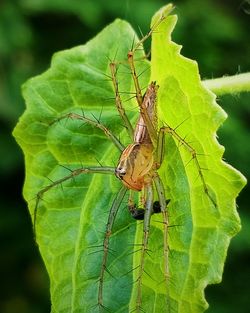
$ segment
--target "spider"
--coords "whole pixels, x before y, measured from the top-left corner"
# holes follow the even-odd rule
[[[165,143],[164,139],[165,133],[169,134],[189,151],[197,167],[203,186],[205,192],[212,202],[197,156],[195,149],[183,138],[179,136],[175,129],[166,124],[159,128],[157,118],[157,95],[159,87],[156,81],[152,81],[147,88],[143,95],[139,83],[138,76],[135,65],[135,53],[150,36],[157,27],[167,16],[162,16],[158,21],[142,39],[136,43],[134,47],[128,53],[128,63],[130,68],[135,89],[136,100],[139,108],[139,116],[134,130],[124,108],[120,95],[118,82],[116,76],[118,63],[114,62],[110,62],[109,66],[115,95],[115,104],[118,112],[127,130],[131,143],[125,147],[121,144],[119,139],[106,127],[97,120],[91,119],[82,114],[70,113],[61,116],[52,122],[51,125],[61,120],[70,118],[74,120],[78,120],[98,128],[111,140],[121,153],[119,160],[116,167],[99,166],[93,167],[82,167],[71,171],[69,175],[53,182],[38,192],[36,200],[34,219],[34,232],[36,225],[36,213],[38,208],[39,202],[47,191],[56,186],[79,175],[95,173],[115,175],[123,184],[114,199],[109,214],[102,246],[103,255],[101,260],[101,264],[98,285],[97,305],[101,308],[105,308],[104,298],[103,293],[105,281],[105,273],[107,269],[110,239],[116,215],[125,195],[129,191],[128,208],[132,216],[138,220],[143,220],[143,232],[138,271],[136,298],[136,311],[140,311],[142,307],[142,287],[145,264],[145,260],[148,250],[150,227],[150,220],[153,213],[162,213],[163,241],[164,277],[167,286],[170,277],[168,259],[169,254],[168,231],[169,223],[167,211],[167,206],[170,200],[165,196],[165,189],[161,179],[158,173],[164,158],[164,147]],[[138,208],[133,197],[134,192],[141,192],[142,196],[142,208]]]

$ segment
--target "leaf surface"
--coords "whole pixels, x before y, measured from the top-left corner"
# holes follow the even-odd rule
[[[140,77],[140,85],[146,87],[150,80],[156,80],[160,87],[158,97],[158,112],[159,126],[169,125],[177,128],[176,132],[191,142],[197,153],[202,154],[198,159],[202,168],[209,168],[204,175],[209,191],[218,206],[213,204],[204,191],[198,172],[189,152],[169,135],[166,135],[164,162],[160,170],[167,196],[171,201],[169,207],[170,225],[169,229],[170,263],[169,286],[163,284],[162,226],[157,215],[153,215],[150,236],[150,252],[146,259],[142,290],[142,308],[147,312],[203,312],[207,306],[204,296],[204,289],[208,283],[220,282],[227,249],[230,239],[240,228],[239,220],[235,207],[235,199],[244,184],[244,179],[238,172],[222,161],[223,148],[217,142],[215,132],[226,116],[215,102],[215,96],[201,85],[196,63],[181,56],[179,52],[180,47],[171,42],[170,36],[176,21],[176,16],[169,16],[153,34],[151,76],[148,62],[142,59],[136,63],[137,73],[143,73]],[[115,108],[113,85],[104,74],[109,74],[109,59],[121,60],[117,76],[123,100],[130,98],[129,92],[134,91],[132,80],[125,59],[136,37],[129,24],[123,21],[116,20],[85,45],[57,53],[53,58],[50,69],[41,75],[29,80],[22,88],[27,107],[14,131],[14,135],[25,154],[26,173],[24,196],[28,203],[31,216],[34,217],[35,196],[43,187],[70,174],[70,170],[86,166],[115,166],[119,157],[119,151],[102,131],[80,121],[66,119],[51,125],[54,120],[64,114],[74,112],[98,119],[120,138],[125,145],[130,141]],[[98,312],[97,302],[98,282],[102,257],[102,244],[108,213],[115,195],[119,189],[120,183],[113,175],[85,174],[52,188],[42,196],[37,212],[36,239],[50,277],[52,312]],[[126,198],[117,215],[110,244],[110,252],[108,256],[108,271],[105,275],[104,292],[104,305],[112,312],[129,312],[135,308],[136,294],[136,274],[133,270],[140,262],[138,253],[133,253],[142,236],[142,225],[132,219],[127,211]],[[133,125],[138,115],[135,99],[129,99],[124,105]],[[138,60],[143,56],[143,52],[137,52]],[[159,16],[160,10],[155,16],[152,23]],[[162,9],[168,11],[169,7]]]

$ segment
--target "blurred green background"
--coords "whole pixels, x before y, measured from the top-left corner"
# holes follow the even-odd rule
[[[22,153],[12,137],[11,132],[25,107],[21,94],[20,87],[29,77],[39,74],[49,67],[51,57],[54,52],[83,44],[117,17],[128,20],[136,30],[140,29],[145,33],[148,29],[151,17],[156,10],[167,2],[157,0],[127,0],[123,1],[111,0],[1,0],[0,5],[0,123],[1,127],[0,136],[1,205],[0,218],[1,261],[0,313],[42,313],[50,311],[49,290],[49,280],[33,239],[31,221],[22,194],[22,186],[24,178],[24,162]],[[200,0],[179,1],[175,0],[176,12],[179,16],[179,22],[172,36],[176,42],[183,45],[182,54],[198,61],[202,78],[210,78],[250,71],[250,2],[239,0]],[[230,246],[222,283],[218,285],[210,286],[206,289],[206,296],[210,306],[208,313],[228,313],[232,312],[245,313],[250,312],[250,288],[249,284],[250,274],[250,212],[248,206],[250,191],[246,186],[237,201],[242,222],[242,230],[233,240]],[[244,93],[239,95],[219,97],[218,102],[230,116],[219,131],[219,140],[226,148],[225,159],[246,176],[250,177],[250,168],[248,164],[250,152],[249,134],[250,116],[250,94]]]

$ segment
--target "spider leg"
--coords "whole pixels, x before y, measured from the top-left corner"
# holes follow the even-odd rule
[[[147,34],[139,41],[135,44],[133,48],[129,51],[127,55],[132,77],[134,82],[135,89],[137,102],[140,109],[140,113],[147,127],[147,130],[150,136],[150,138],[154,146],[156,146],[157,140],[157,136],[154,125],[151,118],[150,117],[145,103],[144,102],[144,97],[142,94],[138,79],[139,75],[136,72],[135,63],[136,59],[135,57],[136,51],[143,48],[143,44],[150,36],[151,38],[152,33],[156,31],[158,26],[166,19],[167,15],[171,13],[174,8],[172,5],[169,10],[166,14],[162,14],[160,18],[153,24]]]
[[[119,140],[109,129],[99,122],[99,120],[93,120],[89,118],[84,116],[84,115],[85,114],[81,115],[74,113],[68,113],[64,115],[63,115],[52,122],[50,125],[52,125],[64,119],[74,119],[83,121],[83,122],[98,128],[102,130],[105,135],[110,139],[119,150],[119,151],[123,151],[124,149],[124,147]]]
[[[169,257],[169,252],[168,235],[168,231],[169,221],[168,214],[166,208],[166,207],[170,200],[166,200],[164,187],[162,182],[159,176],[157,175],[153,177],[153,179],[158,196],[160,207],[161,212],[163,217],[163,233],[164,243],[163,247],[164,251],[164,277],[166,282],[167,290],[168,290],[169,269],[169,265],[168,261]]]
[[[109,174],[114,175],[115,169],[116,168],[110,167],[103,167],[99,166],[101,167],[83,167],[73,170],[72,169],[70,174],[64,177],[53,182],[42,189],[36,194],[36,202],[34,210],[33,230],[35,235],[36,235],[36,228],[37,212],[39,203],[42,198],[42,196],[52,188],[63,183],[64,182],[69,180],[81,174],[97,173],[104,174]]]
[[[142,246],[140,260],[139,271],[137,281],[137,287],[136,306],[136,310],[139,311],[141,310],[142,298],[142,280],[144,271],[145,263],[145,257],[148,250],[149,233],[150,227],[150,221],[152,213],[153,203],[153,188],[152,184],[147,184],[145,187],[146,195],[145,212],[144,216],[143,233]]]
[[[107,272],[107,260],[108,256],[109,244],[110,237],[112,233],[112,229],[115,219],[116,216],[121,203],[127,191],[127,188],[123,185],[117,194],[116,197],[113,202],[112,206],[109,213],[108,221],[106,225],[106,229],[104,238],[103,243],[103,255],[100,274],[99,280],[98,295],[98,303],[99,307],[103,307],[103,296],[104,276],[106,270]]]
[[[216,209],[217,205],[217,204],[209,192],[208,186],[205,180],[205,178],[203,174],[202,167],[201,167],[198,159],[196,150],[183,138],[172,128],[168,125],[165,126],[160,128],[158,138],[158,144],[157,148],[158,150],[156,153],[158,159],[157,161],[157,165],[160,166],[162,162],[163,156],[164,138],[164,134],[167,133],[169,134],[182,145],[184,146],[187,151],[191,154],[191,159],[195,161],[194,162],[196,167],[203,186],[204,191],[208,198]]]
[[[148,110],[143,100],[143,97],[141,92],[141,88],[140,88],[138,76],[136,72],[134,61],[134,54],[136,50],[137,44],[136,47],[132,50],[128,52],[128,60],[130,67],[135,88],[136,94],[136,98],[138,105],[140,109],[140,113],[147,127],[147,130],[149,134],[153,144],[154,146],[156,142],[156,132],[152,121],[149,115]],[[142,44],[141,40],[138,44]]]
[[[110,66],[111,75],[115,93],[115,101],[117,110],[126,128],[131,141],[133,141],[134,134],[134,130],[127,115],[123,106],[122,101],[120,96],[118,83],[116,75],[117,71],[117,67],[116,63],[112,62],[108,65]]]
[[[134,56],[137,50],[141,49],[143,48],[143,44],[147,39],[151,37],[152,34],[166,17],[166,15],[162,15],[152,26],[146,35],[140,39],[128,53],[128,62],[130,66],[132,76],[134,81],[136,92],[136,96],[139,106],[141,105],[143,101],[143,97],[141,91],[141,89],[139,85],[138,77],[136,73],[135,66],[135,62],[136,60]],[[168,13],[169,14],[172,10]]]

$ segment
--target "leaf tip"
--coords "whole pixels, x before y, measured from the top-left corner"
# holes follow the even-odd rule
[[[168,17],[174,11],[175,7],[172,3],[169,3],[158,10],[153,16],[151,22],[151,27],[157,24]],[[175,14],[175,19],[177,19],[177,17]]]

